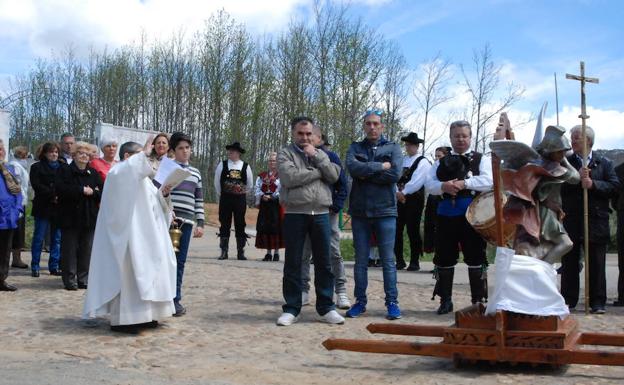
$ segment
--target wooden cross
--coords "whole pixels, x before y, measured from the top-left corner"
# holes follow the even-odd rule
[[[581,115],[578,116],[582,121],[583,154],[583,167],[588,167],[588,152],[586,130],[586,121],[589,117],[586,112],[585,82],[599,84],[599,79],[587,77],[585,75],[585,64],[582,60],[580,63],[580,75],[566,74],[566,79],[571,79],[581,81]],[[588,314],[589,310],[589,263],[588,259],[589,251],[589,237],[588,214],[588,194],[587,189],[583,189],[584,219],[584,248],[585,270],[585,313]]]

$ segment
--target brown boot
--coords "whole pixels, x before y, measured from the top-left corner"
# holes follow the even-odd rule
[[[28,264],[24,263],[21,259],[21,250],[19,249],[13,249],[12,252],[13,258],[12,262],[11,267],[18,268],[26,269],[28,268]]]

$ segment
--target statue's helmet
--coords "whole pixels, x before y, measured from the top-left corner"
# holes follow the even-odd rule
[[[546,128],[544,136],[542,140],[539,144],[536,149],[540,154],[548,154],[560,151],[567,151],[571,149],[570,141],[564,136],[566,129],[560,126],[551,125]]]

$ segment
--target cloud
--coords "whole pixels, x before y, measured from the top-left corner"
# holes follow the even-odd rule
[[[158,38],[167,37],[181,29],[191,33],[202,28],[205,21],[215,12],[222,9],[231,14],[236,21],[245,23],[250,30],[260,32],[273,32],[284,27],[298,8],[311,4],[311,0],[267,0],[263,1],[243,0],[178,0],[174,2],[166,0],[49,0],[45,1],[23,0],[19,2],[10,0],[0,0],[0,39],[29,45],[33,56],[49,56],[51,50],[58,51],[70,45],[79,53],[88,51],[90,47],[119,46],[138,39],[143,30],[150,37]]]

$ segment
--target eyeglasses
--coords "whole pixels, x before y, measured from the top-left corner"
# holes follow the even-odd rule
[[[77,150],[76,155],[91,155],[89,154],[91,153],[82,151],[78,151]]]
[[[382,117],[383,113],[383,111],[378,109],[370,109],[366,111],[364,115],[365,118],[371,115],[376,115],[380,117]]]

